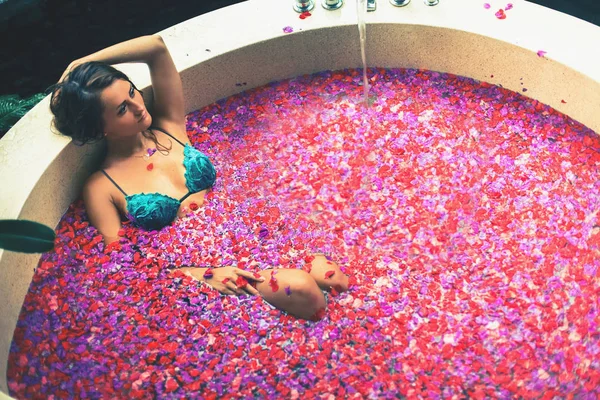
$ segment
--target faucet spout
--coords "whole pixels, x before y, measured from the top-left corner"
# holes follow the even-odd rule
[[[295,0],[295,2],[293,8],[296,12],[302,13],[305,12],[310,11],[314,8],[315,2],[314,4],[314,0]]]
[[[410,0],[390,0],[390,3],[395,6],[398,7],[402,7],[408,5],[410,2]]]
[[[322,0],[322,7],[328,10],[335,10],[340,8],[343,4],[343,0]]]

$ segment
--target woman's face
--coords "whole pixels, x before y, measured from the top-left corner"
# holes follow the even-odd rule
[[[151,125],[152,119],[145,106],[142,96],[129,81],[118,79],[102,91],[100,98],[104,107],[103,117],[104,121],[104,131],[107,136],[114,137],[122,137],[134,135],[145,130]]]

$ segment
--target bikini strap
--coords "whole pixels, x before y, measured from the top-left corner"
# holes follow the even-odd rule
[[[127,195],[122,189],[108,174],[105,170],[101,169],[101,171],[117,188],[125,195],[123,196],[127,196]]]
[[[188,197],[193,193],[189,191],[188,192],[188,193],[182,197],[179,201],[179,203],[181,203]]]
[[[165,130],[159,127],[150,127],[150,129],[155,129],[160,131],[164,133],[169,136],[175,140],[184,147],[186,145],[172,135]]]

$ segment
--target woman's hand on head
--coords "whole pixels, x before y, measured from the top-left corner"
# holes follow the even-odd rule
[[[63,73],[58,81],[58,83],[60,83],[65,80],[65,79],[73,69],[77,66],[83,62],[80,60],[74,60],[76,61],[72,61],[67,68]]]
[[[210,277],[205,273],[206,269],[194,268],[188,269],[186,273],[197,279],[204,281],[221,293],[227,295],[239,295],[243,294],[256,295],[260,293],[249,282],[263,282],[264,278],[256,274],[234,267],[219,267],[208,269],[212,275]]]
[[[70,72],[79,65],[87,61],[83,59],[78,59],[73,61],[72,61],[63,73],[58,82],[58,83],[63,82]]]

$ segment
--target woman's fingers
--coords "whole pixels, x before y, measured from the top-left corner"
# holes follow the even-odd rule
[[[242,289],[246,292],[251,295],[260,295],[256,288],[249,284],[248,280],[261,282],[264,281],[264,277],[238,268],[237,267],[236,272],[238,274],[238,278],[236,279],[236,283],[238,287]]]
[[[73,68],[77,65],[75,60],[72,62],[71,62],[67,68],[63,73],[58,82],[60,83],[61,82],[66,78]]]
[[[229,283],[228,282],[227,286],[229,289],[237,295],[241,294],[242,292],[241,288],[239,288],[233,281]]]
[[[259,291],[249,284],[246,284],[242,289],[247,293],[254,296],[259,295]]]
[[[220,282],[220,287],[214,287],[221,293],[227,295],[236,295],[238,294],[236,285],[229,278],[225,278],[224,280]]]
[[[237,294],[237,287],[235,283],[231,278],[227,277],[222,280],[221,283],[228,292],[228,294]]]
[[[257,295],[259,294],[257,290],[249,284],[248,280],[243,276],[242,275],[238,275],[234,283],[235,285],[237,295],[238,294],[246,293],[250,295]]]
[[[234,267],[222,267],[213,270],[213,276],[205,281],[215,289],[225,295],[236,295],[247,294],[255,296],[260,294],[258,290],[253,286],[255,282],[262,282],[266,279],[258,274],[257,274]]]
[[[238,275],[242,276],[247,279],[250,279],[254,281],[258,281],[260,282],[264,281],[264,277],[263,277],[258,274],[257,274],[247,271],[237,268],[236,267],[235,271]]]

